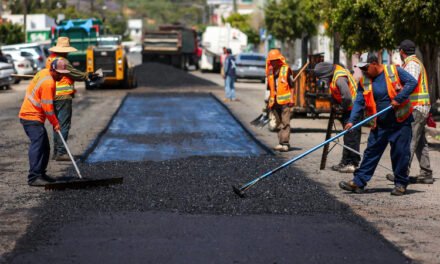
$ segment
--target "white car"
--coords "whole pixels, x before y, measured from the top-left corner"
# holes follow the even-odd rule
[[[31,55],[34,63],[34,67],[38,70],[44,69],[45,67],[46,60],[49,54],[48,50],[45,48],[43,44],[35,43],[26,43],[22,44],[6,45],[1,47],[2,51],[6,54],[10,52],[11,51],[22,51],[27,53]]]
[[[0,88],[3,89],[9,89],[11,84],[14,82],[13,77],[10,75],[14,73],[14,69],[12,64],[1,62],[0,63]]]
[[[37,71],[35,67],[34,66],[33,60],[31,56],[21,56],[27,54],[27,52],[19,51],[8,51],[4,53],[5,57],[8,58],[9,63],[13,64],[14,68],[16,74],[25,75],[32,75],[36,73]],[[21,78],[14,77],[14,83],[17,84],[21,81]]]

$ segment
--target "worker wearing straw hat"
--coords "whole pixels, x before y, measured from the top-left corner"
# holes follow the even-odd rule
[[[55,46],[49,49],[52,53],[47,59],[46,64],[46,68],[50,68],[51,62],[57,59],[61,59],[65,61],[69,73],[61,78],[63,79],[56,82],[56,91],[54,101],[55,112],[60,124],[62,134],[65,140],[67,141],[71,124],[72,110],[72,100],[75,94],[74,81],[84,81],[99,78],[94,74],[80,71],[74,68],[67,59],[68,53],[77,51],[78,50],[70,45],[70,41],[68,37],[59,37]],[[70,161],[69,157],[65,148],[58,134],[54,132],[54,150],[53,159],[57,161]]]

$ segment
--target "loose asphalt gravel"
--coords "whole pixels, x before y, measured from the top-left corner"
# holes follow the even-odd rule
[[[276,156],[265,154],[259,156],[237,157],[198,156],[162,161],[81,163],[80,168],[84,176],[99,178],[124,176],[124,184],[100,188],[46,192],[41,207],[34,209],[38,216],[32,223],[25,236],[21,238],[15,249],[5,258],[12,263],[93,263],[97,262],[110,263],[341,263],[404,263],[409,262],[396,248],[382,238],[374,228],[357,216],[344,204],[337,201],[314,182],[305,177],[302,172],[293,165],[264,180],[247,192],[248,197],[243,199],[233,194],[231,186],[245,183],[286,161]],[[205,81],[163,65],[143,65],[137,69],[139,84],[164,87],[178,86],[183,83],[187,86],[207,85]],[[149,142],[156,140],[160,144],[161,136],[155,138],[150,135]],[[71,167],[65,175],[75,175]],[[21,199],[32,199],[33,193]]]

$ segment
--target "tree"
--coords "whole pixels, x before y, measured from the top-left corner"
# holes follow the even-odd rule
[[[317,30],[316,24],[318,19],[316,10],[312,8],[312,1],[304,0],[280,0],[282,1],[271,0],[265,8],[265,22],[269,31],[274,37],[283,41],[293,41],[296,39],[301,38],[303,43],[302,48],[302,60],[304,63],[307,59],[307,47],[309,38],[315,34]]]
[[[362,0],[353,1],[351,0],[339,0],[335,8],[331,13],[331,29],[337,29],[340,34],[342,47],[350,53],[360,51],[385,49],[395,49],[400,42],[406,38],[413,40],[419,46],[423,56],[423,60],[428,74],[431,100],[433,102],[440,97],[437,73],[438,54],[440,42],[440,8],[436,0]]]
[[[25,37],[24,34],[22,26],[7,22],[5,23],[0,24],[0,43],[8,45],[9,44],[15,44],[24,42]]]
[[[250,16],[248,15],[242,15],[238,13],[234,13],[228,17],[225,21],[225,22],[230,23],[232,27],[237,28],[245,34],[246,34],[248,38],[248,42],[253,44],[257,44],[261,41],[260,40],[259,36],[255,29],[253,29],[250,25]]]
[[[430,98],[433,103],[440,98],[440,92],[438,80],[438,56],[440,41],[440,6],[438,0],[413,0],[409,1],[401,0],[387,0],[385,1],[388,12],[387,32],[394,37],[395,43],[399,43],[405,39],[411,39],[417,44],[420,49],[429,80]]]

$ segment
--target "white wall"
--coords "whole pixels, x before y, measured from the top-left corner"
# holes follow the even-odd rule
[[[44,14],[29,14],[31,15],[27,15],[26,28],[26,30],[45,30],[51,28],[51,27],[56,25],[55,23],[55,19],[52,18]],[[10,21],[15,24],[23,25],[24,23],[24,15],[2,15],[2,18],[6,20]]]

